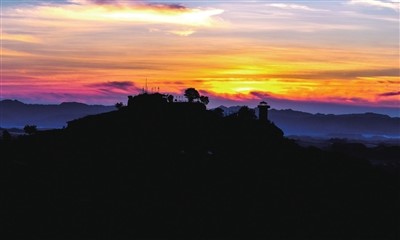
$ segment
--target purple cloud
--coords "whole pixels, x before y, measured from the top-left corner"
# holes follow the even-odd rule
[[[256,91],[252,91],[251,93],[250,91],[250,95],[256,98],[257,99],[263,100],[263,99],[271,97],[271,95],[265,92]]]
[[[400,91],[396,91],[398,92],[386,92],[378,95],[384,97],[396,96],[400,95]]]
[[[157,9],[164,10],[162,9],[177,10],[184,10],[188,9],[184,6],[180,4],[176,4],[156,3],[148,3],[144,1],[140,0],[127,1],[115,0],[88,0],[88,2],[100,5],[105,5],[126,6],[143,6],[148,7],[153,9]]]
[[[116,1],[114,0],[90,0],[90,2],[92,2],[96,4],[105,4],[116,3]]]
[[[134,83],[129,81],[108,81],[110,82],[105,82],[90,84],[87,86],[100,88],[107,89],[114,89],[127,90],[136,89],[136,87]]]

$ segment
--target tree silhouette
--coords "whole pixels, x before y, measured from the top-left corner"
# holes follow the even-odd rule
[[[24,130],[25,133],[31,135],[37,132],[37,126],[35,125],[25,125]]]
[[[189,102],[193,102],[195,100],[200,98],[200,95],[198,91],[194,88],[188,88],[187,90],[186,88],[184,95],[188,100]]]
[[[174,96],[172,95],[168,95],[167,97],[167,101],[170,103],[172,103],[174,100]]]
[[[2,134],[3,141],[6,142],[10,142],[12,137],[11,138],[11,134],[6,130],[4,130]]]
[[[124,106],[122,102],[119,102],[115,104],[115,107],[119,110]]]
[[[205,105],[207,105],[209,102],[209,98],[206,96],[200,96],[200,102],[204,104]]]

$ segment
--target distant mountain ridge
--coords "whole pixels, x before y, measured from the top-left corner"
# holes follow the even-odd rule
[[[353,114],[333,115],[335,114],[314,114],[297,111],[290,109],[281,110],[271,109],[269,112],[269,119],[282,129],[285,133],[285,135],[290,135],[327,136],[331,137],[349,135],[379,136],[396,137],[400,137],[400,118],[396,117],[391,117],[386,115],[373,113]],[[230,107],[220,106],[220,108],[224,110],[225,114],[231,114],[237,112],[241,106],[236,106]],[[257,115],[259,109],[255,108]]]
[[[269,119],[282,129],[286,135],[323,136],[332,137],[358,135],[384,136],[393,137],[400,137],[400,118],[396,117],[391,117],[386,115],[373,113],[336,115],[330,114],[314,114],[287,109],[281,110],[271,109],[269,112]],[[4,100],[0,102],[0,128],[21,128],[27,124],[34,124],[41,128],[61,128],[67,125],[67,122],[82,117],[116,110],[114,106],[92,105],[76,102],[66,102],[56,105],[26,104],[16,100]],[[219,106],[224,110],[225,116],[237,112],[241,106],[231,106],[233,107]],[[257,115],[259,109],[255,108]]]
[[[88,105],[83,103],[73,102],[64,102],[58,105],[54,104],[42,105],[44,104],[28,104],[15,100],[2,100],[0,103],[0,127],[5,128],[11,128],[15,127],[20,128],[28,124],[32,124],[36,125],[40,128],[61,128],[66,125],[67,121],[89,115],[112,111],[116,108],[112,106],[94,105]]]

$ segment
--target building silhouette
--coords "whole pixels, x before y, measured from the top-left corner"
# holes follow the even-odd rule
[[[271,107],[266,103],[268,102],[263,101],[258,105],[259,111],[259,120],[261,121],[265,121],[265,122],[269,121],[268,118],[268,109]]]

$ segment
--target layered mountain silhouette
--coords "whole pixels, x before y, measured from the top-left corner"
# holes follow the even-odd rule
[[[400,137],[400,118],[390,117],[386,115],[372,113],[336,115],[330,114],[313,114],[291,110],[279,110],[273,109],[269,111],[269,116],[272,122],[279,123],[279,126],[287,136],[292,135],[325,136],[329,137],[365,135],[371,135],[393,137]],[[67,125],[67,121],[85,116],[107,112],[115,110],[114,106],[88,105],[80,103],[63,103],[59,105],[49,105],[27,104],[14,100],[4,100],[0,102],[0,109],[1,113],[0,120],[0,127],[5,128],[17,127],[21,128],[27,124],[32,124],[36,125],[40,128],[61,128]],[[241,106],[228,107],[220,106],[224,111],[225,116],[231,114],[238,112]],[[256,114],[258,110],[256,107]]]
[[[7,239],[162,239],[168,238],[197,239],[369,239],[396,239],[398,235],[399,197],[398,193],[399,185],[397,172],[391,172],[373,166],[365,160],[348,156],[339,152],[328,152],[313,148],[302,148],[283,136],[282,130],[269,121],[256,119],[253,112],[245,109],[234,115],[223,117],[221,112],[208,110],[200,103],[186,103],[168,102],[162,94],[142,94],[131,99],[128,106],[118,110],[69,121],[65,129],[43,131],[1,142],[1,184],[3,196],[0,200],[1,215],[0,234]]]
[[[25,104],[17,100],[2,100],[0,103],[0,127],[5,128],[21,128],[28,124],[34,124],[41,128],[61,128],[66,125],[66,121],[88,115],[112,111],[116,108],[112,106],[92,105],[87,105],[82,103],[72,102],[65,102],[58,105]]]
[[[272,110],[270,113],[270,118],[277,123],[290,134],[305,135],[335,135],[344,134],[352,135],[350,134],[371,135],[384,135],[392,137],[400,137],[400,118],[393,118],[386,115],[372,113],[356,114],[335,115],[331,114],[312,114],[289,110]]]
[[[396,117],[391,117],[386,115],[373,113],[336,115],[332,114],[314,114],[297,111],[289,109],[281,110],[273,109],[269,111],[269,118],[274,122],[279,123],[279,127],[285,132],[285,135],[295,135],[318,136],[332,137],[343,136],[370,135],[393,137],[400,137],[400,118]],[[219,106],[227,115],[237,112],[241,106],[235,106],[231,107]],[[255,112],[259,111],[256,107]]]

